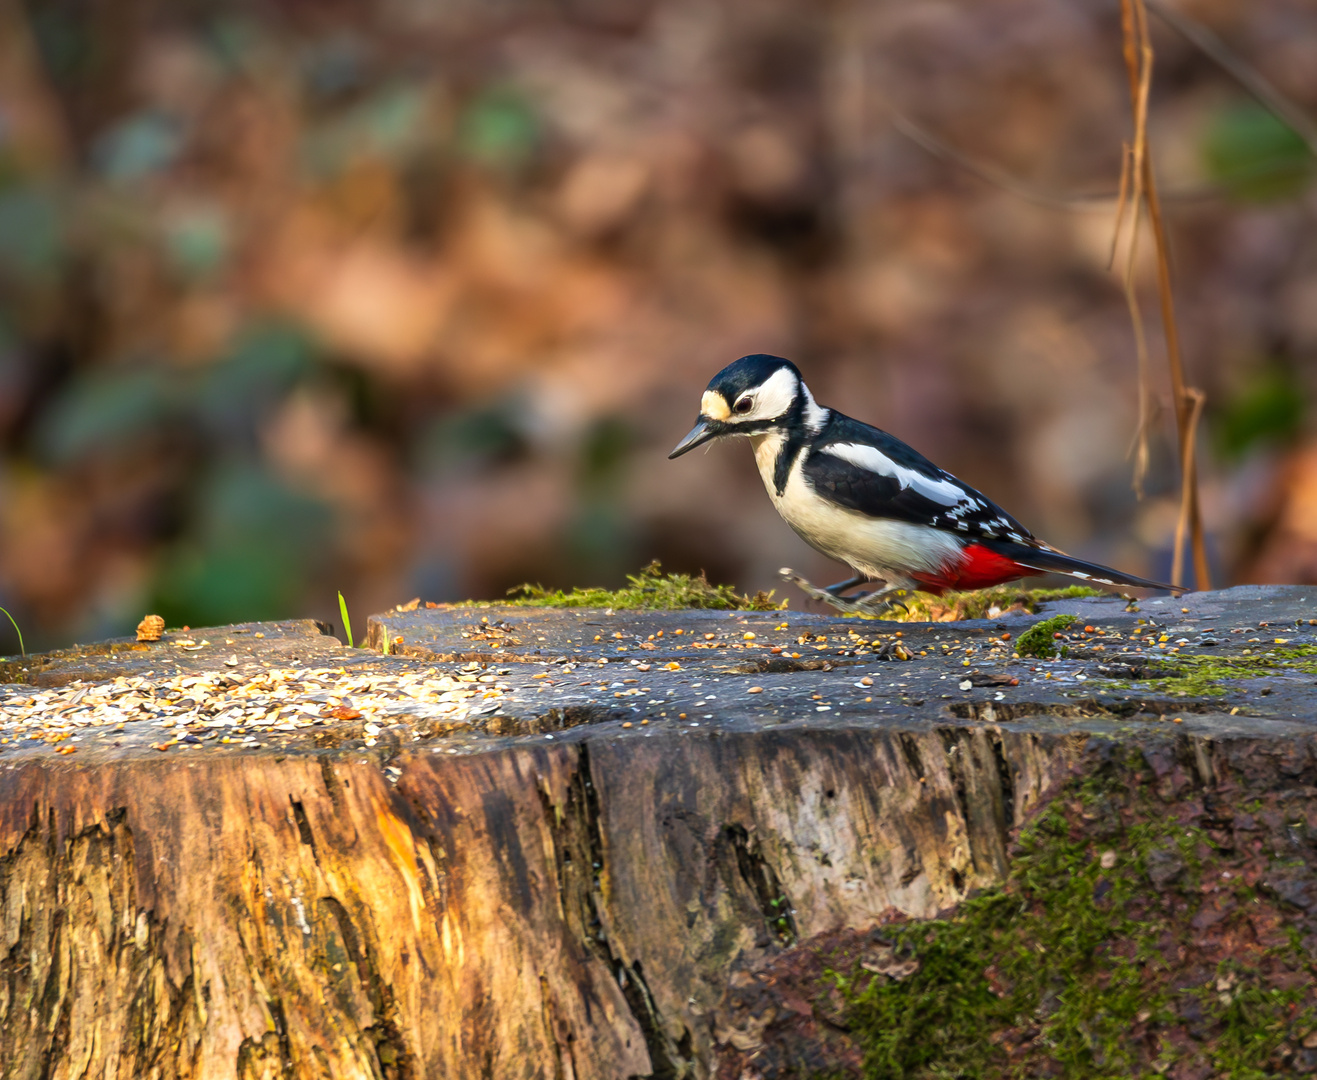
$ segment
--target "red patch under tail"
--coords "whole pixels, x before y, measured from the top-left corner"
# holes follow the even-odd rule
[[[938,574],[926,574],[914,573],[910,575],[927,591],[938,594],[948,589],[965,590],[985,588],[1037,574],[1037,570],[1023,565],[980,544],[969,544],[962,550],[960,563]]]

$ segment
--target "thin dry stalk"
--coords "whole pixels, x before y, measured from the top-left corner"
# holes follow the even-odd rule
[[[1139,423],[1133,487],[1142,498],[1148,462],[1148,433],[1151,416],[1151,390],[1145,331],[1134,285],[1134,269],[1142,212],[1146,208],[1155,246],[1159,300],[1175,409],[1182,478],[1181,504],[1173,563],[1172,584],[1183,584],[1183,550],[1186,531],[1193,545],[1196,584],[1199,589],[1211,588],[1202,526],[1195,456],[1197,419],[1204,397],[1201,389],[1186,387],[1177,326],[1174,312],[1167,239],[1158,196],[1147,133],[1147,115],[1153,60],[1144,0],[1121,0],[1123,50],[1130,86],[1135,128],[1130,169],[1133,190],[1129,248],[1124,277],[1124,288],[1134,330],[1139,366]],[[1117,231],[1123,223],[1123,205],[1118,208]]]
[[[1196,495],[1197,481],[1194,448],[1198,424],[1206,396],[1199,388],[1188,388],[1185,393],[1189,407],[1187,420],[1180,445],[1181,460],[1188,463],[1182,474],[1181,499],[1176,531],[1172,570],[1172,582],[1179,583],[1182,579],[1186,535],[1192,527],[1192,513],[1197,507]],[[1195,549],[1196,577],[1200,583],[1204,580],[1205,570],[1197,569],[1197,549]]]
[[[1128,203],[1132,154],[1131,148],[1128,143],[1122,143],[1122,164],[1115,221],[1107,266],[1108,271],[1114,268],[1119,239],[1123,228],[1124,218]]]
[[[1180,455],[1183,484],[1181,518],[1187,518],[1193,552],[1196,588],[1211,589],[1210,570],[1207,557],[1197,481],[1196,445],[1193,434],[1196,429],[1195,410],[1200,411],[1205,394],[1199,389],[1187,386],[1184,376],[1181,350],[1173,303],[1167,240],[1155,183],[1149,159],[1145,158],[1146,177],[1145,187],[1149,221],[1153,231],[1157,259],[1159,295],[1173,395],[1175,400],[1177,427],[1180,437]],[[1173,566],[1182,566],[1183,536],[1177,531],[1176,550],[1173,557]],[[1184,578],[1174,575],[1173,583],[1180,584]]]
[[[1138,380],[1138,419],[1133,448],[1135,461],[1132,483],[1139,500],[1144,497],[1144,481],[1148,471],[1150,459],[1148,434],[1152,420],[1152,397],[1150,381],[1150,369],[1145,329],[1135,286],[1132,267],[1143,209],[1142,202],[1138,201],[1134,206],[1132,218],[1129,257],[1123,279],[1123,290],[1132,325],[1136,349]]]
[[[1133,206],[1127,255],[1123,278],[1123,287],[1134,334],[1138,367],[1139,411],[1135,443],[1133,486],[1138,498],[1142,499],[1150,460],[1149,433],[1152,421],[1151,375],[1145,328],[1135,282],[1136,264],[1142,214],[1145,206],[1145,181],[1149,171],[1145,167],[1148,149],[1146,127],[1152,68],[1152,52],[1146,43],[1132,42],[1132,35],[1139,33],[1134,11],[1127,11],[1131,0],[1122,0],[1122,24],[1127,30],[1125,56],[1131,80],[1132,103],[1134,110],[1135,132],[1130,154],[1131,201]]]
[[[1096,191],[1084,193],[1055,193],[1018,179],[996,165],[981,161],[967,154],[916,121],[889,101],[883,100],[894,129],[937,159],[950,163],[989,185],[1005,191],[1029,203],[1067,212],[1102,212],[1113,193],[1109,191]]]

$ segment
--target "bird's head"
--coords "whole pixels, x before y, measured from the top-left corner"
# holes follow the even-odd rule
[[[708,441],[727,436],[750,436],[788,428],[794,423],[813,423],[823,412],[814,402],[797,368],[789,360],[764,354],[755,354],[740,358],[720,371],[710,382],[701,399],[700,413],[695,426],[668,455],[675,458]]]

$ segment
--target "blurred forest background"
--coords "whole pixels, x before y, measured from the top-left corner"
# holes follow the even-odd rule
[[[150,609],[181,625],[299,614],[336,621],[339,588],[357,617],[407,598],[497,597],[517,582],[614,585],[650,558],[750,590],[773,587],[784,563],[823,583],[845,574],[808,551],[775,516],[743,444],[667,462],[712,373],[741,354],[761,350],[794,358],[821,400],[890,430],[986,492],[1057,546],[1164,578],[1178,505],[1173,422],[1158,339],[1151,342],[1159,408],[1146,498],[1134,498],[1128,453],[1139,414],[1135,348],[1119,275],[1108,268],[1122,145],[1131,130],[1117,0],[247,0],[0,0],[0,600],[23,624],[30,647],[125,633]],[[1200,449],[1204,510],[1217,582],[1317,581],[1317,450],[1311,406],[1317,338],[1317,204],[1308,147],[1199,50],[1155,17],[1151,139],[1168,218],[1188,379],[1209,395]],[[1317,116],[1317,8],[1308,0],[1176,0],[1303,110]],[[1145,312],[1157,308],[1150,257],[1139,262]]]

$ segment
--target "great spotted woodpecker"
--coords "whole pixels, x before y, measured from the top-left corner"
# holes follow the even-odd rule
[[[797,534],[818,551],[851,567],[856,576],[820,590],[785,568],[781,573],[810,594],[844,609],[886,610],[905,592],[982,588],[1046,572],[1062,574],[1100,585],[1172,590],[1169,586],[1071,557],[1046,545],[1001,508],[888,433],[817,404],[794,364],[784,359],[762,354],[743,357],[716,374],[703,395],[697,424],[668,455],[673,459],[708,441],[727,436],[749,436],[762,479],[777,510]],[[881,583],[877,590],[848,599],[842,592],[866,582]]]

